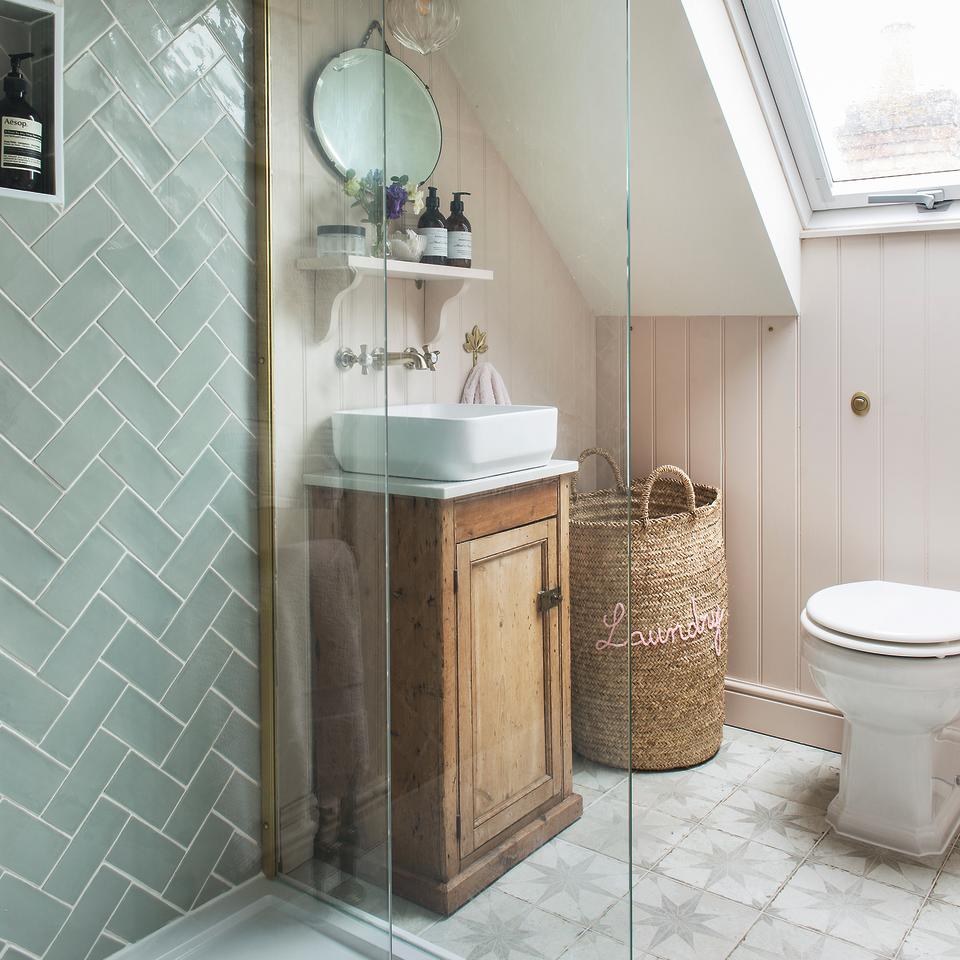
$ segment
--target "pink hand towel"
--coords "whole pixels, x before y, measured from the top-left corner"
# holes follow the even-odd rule
[[[470,372],[465,382],[461,397],[461,403],[468,404],[486,404],[511,405],[511,399],[501,376],[494,366],[488,362],[479,362]]]

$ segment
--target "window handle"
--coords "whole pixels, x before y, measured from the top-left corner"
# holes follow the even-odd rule
[[[941,209],[946,209],[953,201],[945,199],[945,192],[941,189],[932,189],[912,193],[880,194],[867,195],[868,204],[887,204],[910,203],[916,204],[918,210],[929,211]]]

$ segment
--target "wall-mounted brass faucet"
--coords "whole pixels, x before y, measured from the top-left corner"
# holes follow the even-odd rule
[[[407,369],[436,371],[440,350],[432,350],[428,345],[424,345],[421,351],[411,346],[400,352],[387,352],[383,346],[370,351],[365,343],[358,353],[349,348],[343,348],[337,352],[335,359],[336,365],[340,370],[349,370],[358,364],[365,376],[371,368],[380,371],[391,365],[402,365]]]

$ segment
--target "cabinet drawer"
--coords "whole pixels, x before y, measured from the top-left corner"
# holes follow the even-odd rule
[[[455,538],[458,543],[553,517],[558,514],[559,494],[559,483],[556,478],[541,482],[525,485],[509,491],[497,491],[457,501],[455,505]]]

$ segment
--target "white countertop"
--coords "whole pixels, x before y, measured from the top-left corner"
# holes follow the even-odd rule
[[[465,481],[433,481],[389,476],[387,487],[389,493],[394,495],[443,500],[452,499],[488,492],[507,487],[578,472],[577,461],[551,460],[544,466]],[[303,477],[305,485],[364,492],[384,493],[384,478],[379,475],[339,472],[320,474],[308,474]]]

